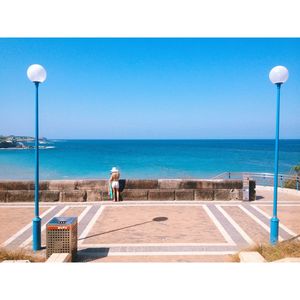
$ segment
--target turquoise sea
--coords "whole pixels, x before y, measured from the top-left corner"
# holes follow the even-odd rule
[[[40,179],[107,178],[110,170],[114,165],[120,169],[122,178],[210,178],[224,172],[273,172],[274,164],[274,140],[269,140],[52,140],[49,149],[40,149]],[[34,179],[34,149],[22,150],[0,150],[0,179]],[[280,153],[279,172],[288,174],[293,166],[300,163],[300,140],[280,140]]]

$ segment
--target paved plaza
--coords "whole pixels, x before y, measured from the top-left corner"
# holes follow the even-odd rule
[[[231,255],[252,245],[269,241],[269,222],[272,212],[272,190],[269,188],[257,187],[257,200],[252,202],[232,201],[126,201],[118,203],[109,201],[80,203],[62,202],[40,203],[40,213],[42,220],[42,246],[45,247],[46,224],[55,216],[78,216],[78,261],[93,262],[220,262],[231,261]],[[31,249],[32,241],[32,232],[31,222],[34,212],[33,203],[0,203],[0,245],[9,248],[26,248]],[[279,190],[278,215],[280,221],[279,240],[287,240],[300,234],[300,192]]]

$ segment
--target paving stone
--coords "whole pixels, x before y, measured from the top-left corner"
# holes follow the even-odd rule
[[[283,207],[285,206],[280,206],[280,199],[279,201],[278,211],[278,215],[280,222],[280,224],[284,224],[286,226],[291,230],[297,234],[299,235],[300,233],[300,221],[299,223],[300,217],[300,206],[294,206],[288,207],[290,206]],[[271,205],[269,206],[257,206],[258,208],[266,213],[271,217],[273,213],[273,206]],[[269,197],[272,199],[273,198],[273,194],[271,192]],[[280,227],[279,232],[280,236],[282,234],[282,230]],[[299,201],[300,200],[299,198],[300,194],[298,197]],[[280,198],[280,193],[279,195],[279,200]]]
[[[29,223],[32,223],[32,219],[34,216],[34,208],[32,204],[32,207],[0,207],[0,245],[7,240],[25,226]],[[45,210],[45,207],[40,207],[40,211],[41,215]],[[10,205],[12,204],[7,204]]]
[[[183,262],[183,263],[190,262],[232,262],[232,257],[229,255],[203,255],[205,256],[199,255],[167,255],[155,256],[151,255],[140,256],[142,255],[136,256],[123,256],[125,255],[119,256],[106,256],[102,257],[96,256],[92,256],[81,254],[79,257],[79,261],[82,262],[104,263],[109,262],[145,262],[143,263],[150,262],[174,262],[178,263]]]
[[[261,243],[259,242],[268,243],[269,241],[269,233],[259,224],[254,220],[238,207],[236,206],[226,206],[222,207],[231,217],[246,233],[255,243]]]
[[[141,251],[141,248],[148,249],[148,245],[137,245],[141,243],[158,243],[157,252],[160,246],[164,246],[164,251],[168,251],[168,246],[163,243],[225,243],[224,238],[203,208],[176,204],[159,206],[152,205],[142,206],[137,205],[130,206],[127,201],[127,204],[119,203],[105,208],[100,216],[87,235],[83,242],[83,246],[86,244],[119,244],[111,247],[116,251],[118,246],[120,251],[125,251],[127,246],[121,243],[138,244],[127,250],[132,250]],[[192,249],[190,245],[176,245],[178,251]],[[151,245],[152,249],[154,249],[154,245]]]
[[[265,216],[261,213],[259,212],[250,205],[244,205],[244,209],[245,208],[251,213],[255,216],[261,221],[268,227],[270,226],[270,219],[271,215],[269,218]],[[279,235],[285,240],[287,240],[293,238],[294,236],[289,233],[282,228],[279,228]]]

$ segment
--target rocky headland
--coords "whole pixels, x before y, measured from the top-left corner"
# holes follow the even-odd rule
[[[35,146],[31,144],[33,143],[35,139],[33,137],[25,136],[13,136],[15,135],[6,136],[0,135],[0,149],[33,149],[34,147]],[[45,138],[44,137],[40,139],[39,138],[39,142],[43,144],[47,144],[50,142]]]

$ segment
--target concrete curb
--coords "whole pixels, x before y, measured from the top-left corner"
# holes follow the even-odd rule
[[[71,262],[71,254],[69,253],[54,253],[47,259],[46,263],[60,263]]]
[[[278,191],[281,192],[282,192],[290,194],[297,196],[300,196],[300,190],[298,191],[293,189],[285,188],[278,187]],[[269,186],[264,186],[256,185],[256,190],[262,190],[273,191],[273,187]]]
[[[259,263],[266,262],[266,261],[263,256],[258,253],[259,252],[253,251],[243,251],[239,253],[240,262],[243,263]]]

